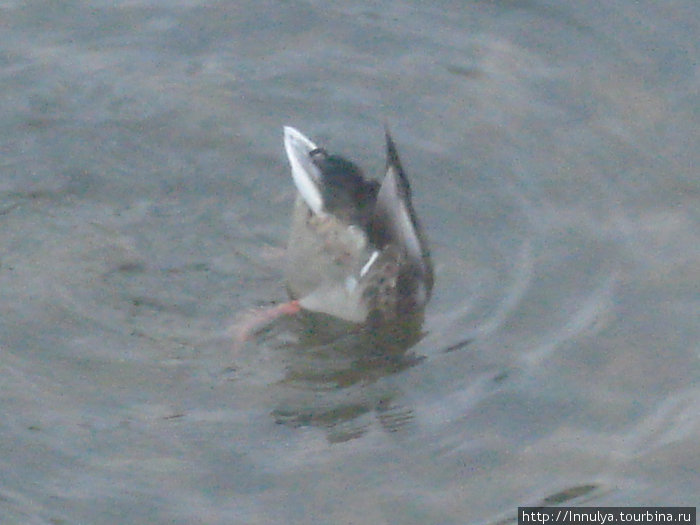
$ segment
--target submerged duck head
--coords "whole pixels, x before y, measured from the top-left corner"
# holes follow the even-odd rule
[[[354,323],[392,323],[407,315],[420,313],[430,298],[433,282],[433,272],[428,251],[412,206],[410,186],[400,163],[397,151],[390,134],[386,130],[387,167],[382,183],[366,179],[355,164],[337,155],[329,154],[293,127],[284,127],[284,143],[298,195],[296,200],[288,249],[286,276],[289,293],[303,309],[333,316]]]

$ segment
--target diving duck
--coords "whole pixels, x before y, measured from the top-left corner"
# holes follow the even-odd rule
[[[356,324],[390,324],[412,315],[421,314],[430,297],[433,284],[433,272],[428,250],[412,205],[410,186],[400,163],[396,147],[387,129],[385,133],[387,158],[385,175],[381,183],[366,179],[355,164],[338,155],[330,154],[293,127],[284,127],[284,145],[297,191],[287,255],[286,277],[288,292],[292,299],[284,313],[290,313],[296,308],[328,315]]]
[[[357,325],[375,327],[396,327],[405,322],[415,328],[430,297],[433,284],[433,272],[428,250],[412,205],[410,186],[400,163],[396,147],[388,131],[385,132],[387,156],[386,173],[381,183],[365,179],[360,169],[353,163],[337,155],[329,154],[293,127],[284,127],[284,143],[297,192],[287,253],[286,278],[288,291],[292,300],[266,309],[249,312],[230,328],[237,349],[251,334],[282,315],[292,315],[303,311],[327,315]]]

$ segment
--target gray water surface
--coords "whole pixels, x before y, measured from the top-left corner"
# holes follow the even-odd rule
[[[0,519],[1,523],[414,524],[502,523],[515,519],[517,506],[557,503],[577,505],[697,505],[700,492],[700,186],[698,182],[699,6],[694,0],[644,1],[346,2],[336,8],[324,2],[9,1],[0,2],[0,402]],[[251,309],[286,300],[281,270],[294,193],[282,144],[282,125],[293,125],[327,148],[352,158],[375,178],[383,174],[383,123],[392,129],[433,254],[437,282],[419,341],[399,351],[317,339],[296,319],[282,319],[239,348],[231,341],[231,327]]]

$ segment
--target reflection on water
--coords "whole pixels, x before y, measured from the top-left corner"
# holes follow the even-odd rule
[[[315,426],[325,429],[331,442],[345,441],[362,436],[366,430],[368,416],[372,414],[386,431],[393,432],[405,425],[413,418],[411,409],[396,403],[397,393],[375,384],[383,378],[423,362],[424,356],[417,355],[410,349],[421,337],[422,316],[377,331],[364,327],[357,328],[323,315],[306,314],[295,324],[297,339],[280,347],[280,356],[286,363],[284,378],[277,384],[280,398],[278,406],[271,412],[277,423],[295,426]]]

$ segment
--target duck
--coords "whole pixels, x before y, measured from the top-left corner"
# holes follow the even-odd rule
[[[385,126],[386,166],[382,181],[368,179],[355,163],[339,155],[329,153],[292,126],[284,126],[284,146],[297,192],[292,216],[285,268],[285,278],[291,303],[279,309],[289,313],[298,310],[330,316],[356,325],[383,325],[392,324],[422,313],[431,296],[434,280],[433,268],[427,243],[413,206],[411,189],[389,129]]]

